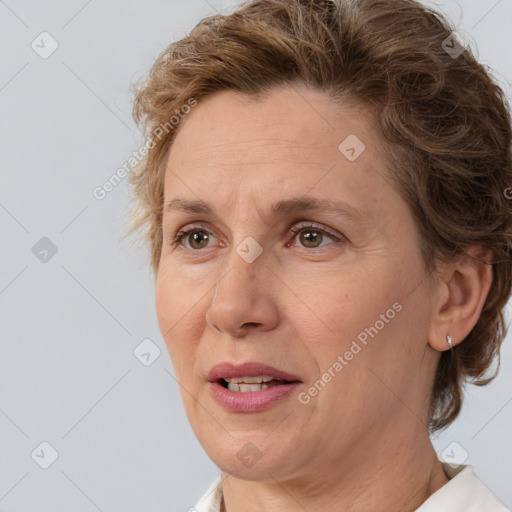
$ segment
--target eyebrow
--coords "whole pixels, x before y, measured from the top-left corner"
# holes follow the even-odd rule
[[[362,212],[342,201],[335,201],[310,197],[295,197],[288,199],[279,201],[270,207],[270,213],[265,216],[274,218],[287,217],[301,213],[324,213],[344,217],[354,222],[366,220],[368,216]],[[179,211],[186,213],[199,214],[216,218],[220,218],[213,206],[202,200],[190,200],[178,197],[170,201],[165,207],[164,212]]]

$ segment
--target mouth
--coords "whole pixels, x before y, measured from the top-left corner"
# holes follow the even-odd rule
[[[302,382],[298,377],[292,374],[263,363],[253,362],[248,362],[236,365],[228,362],[223,362],[212,367],[207,377],[208,381],[212,383],[217,382],[225,388],[234,391],[244,392],[257,391],[274,386],[298,382]]]
[[[215,365],[208,374],[208,381],[212,395],[215,401],[230,412],[241,413],[257,412],[269,409],[279,403],[284,403],[303,382],[295,375],[263,363],[251,362],[237,365],[227,362]]]
[[[292,381],[275,378],[276,377],[265,375],[260,376],[246,376],[242,377],[220,378],[217,382],[226,389],[235,392],[244,393],[261,391],[271,387],[293,383],[298,381]]]

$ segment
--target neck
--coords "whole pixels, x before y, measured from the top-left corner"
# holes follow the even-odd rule
[[[375,439],[373,443],[368,439],[360,440],[358,448],[344,454],[340,460],[325,465],[325,459],[316,461],[317,466],[304,469],[292,478],[286,480],[273,478],[263,481],[238,480],[235,476],[223,473],[223,485],[224,503],[221,512],[230,512],[241,510],[248,512],[303,512],[307,510],[321,510],[325,512],[361,512],[369,510],[376,512],[399,510],[403,512],[412,512],[449,480],[438,459],[427,432],[423,425],[400,431],[400,436],[395,432],[390,442],[389,432],[381,432],[380,439]]]

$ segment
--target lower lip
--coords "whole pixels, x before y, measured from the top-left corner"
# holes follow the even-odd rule
[[[289,397],[293,392],[302,382],[296,382],[274,386],[268,388],[260,391],[250,392],[234,392],[224,387],[218,382],[209,382],[214,399],[222,406],[226,409],[232,412],[254,412],[264,410],[270,407],[277,402]]]

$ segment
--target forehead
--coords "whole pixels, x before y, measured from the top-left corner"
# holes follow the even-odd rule
[[[206,150],[208,157],[235,162],[245,156],[242,152],[251,152],[255,162],[264,161],[266,153],[272,151],[277,158],[280,153],[287,158],[294,155],[298,158],[305,154],[311,156],[324,154],[326,148],[332,156],[340,157],[338,146],[349,135],[356,135],[368,147],[375,134],[371,130],[372,120],[368,111],[361,106],[334,103],[325,93],[300,86],[285,86],[275,88],[260,99],[254,99],[232,91],[222,91],[202,99],[183,122],[171,150],[171,157],[178,159],[185,155],[188,162],[201,161]],[[240,152],[232,152],[233,147],[239,148]]]
[[[293,167],[295,178],[302,173],[312,172],[314,167],[325,169],[325,165],[359,169],[361,174],[365,174],[364,162],[383,167],[383,163],[377,135],[372,128],[373,119],[364,107],[353,104],[339,104],[322,92],[299,86],[285,86],[275,88],[260,99],[256,100],[232,91],[221,91],[203,99],[183,121],[169,153],[168,166],[176,172],[197,173],[202,170],[204,175],[218,178],[221,171],[232,171],[232,178],[246,170],[256,171],[260,174],[268,171],[276,177],[277,170],[281,176],[287,167]]]
[[[353,103],[336,103],[324,93],[302,87],[288,86],[275,89],[261,99],[255,100],[231,91],[223,91],[205,98],[188,114],[176,137],[168,157],[165,184],[165,200],[166,206],[175,198],[215,203],[222,209],[228,207],[236,196],[237,213],[244,213],[244,205],[253,205],[262,213],[283,199],[305,196],[343,202],[367,217],[380,217],[384,208],[401,201],[387,173],[379,138],[373,127],[375,121],[367,110]]]

